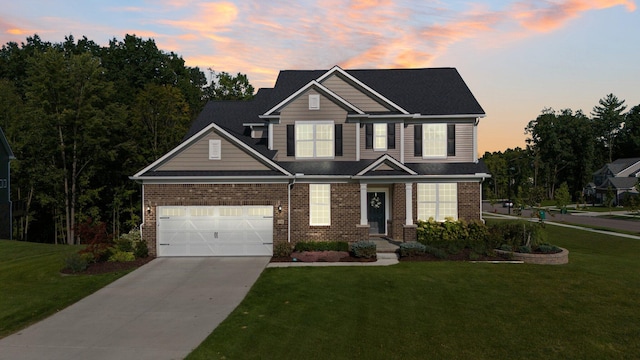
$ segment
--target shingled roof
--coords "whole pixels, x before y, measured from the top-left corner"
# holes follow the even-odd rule
[[[384,69],[362,70],[344,70],[350,75],[411,114],[420,114],[430,116],[471,115],[473,116],[486,114],[458,72],[455,68],[424,68],[420,69]],[[262,122],[259,116],[291,95],[312,81],[326,74],[330,70],[286,70],[280,72],[274,88],[261,88],[251,101],[212,101],[208,102],[185,136],[185,140],[204,128],[212,122],[231,130],[235,133],[243,134],[245,130],[242,123]]]

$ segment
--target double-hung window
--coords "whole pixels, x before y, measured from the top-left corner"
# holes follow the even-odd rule
[[[422,128],[423,132],[423,151],[422,153],[424,158],[443,158],[447,156],[447,124],[424,124]]]
[[[310,225],[315,226],[327,226],[331,225],[330,185],[331,184],[309,184],[309,211]]]
[[[333,121],[328,121],[306,122],[295,122],[295,154],[296,158],[334,158],[334,125]]]
[[[428,220],[432,218],[436,221],[445,221],[448,217],[456,221],[458,218],[457,183],[419,183],[417,186],[417,215],[419,220]]]
[[[379,151],[383,151],[387,150],[387,123],[374,123],[373,126],[373,146],[374,150]]]

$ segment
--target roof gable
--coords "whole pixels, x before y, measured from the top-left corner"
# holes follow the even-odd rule
[[[397,175],[398,173],[412,175],[417,175],[417,173],[389,155],[385,154],[380,157],[371,164],[367,166],[355,175],[358,176],[373,175],[377,172],[383,173],[383,175],[388,175],[390,171]]]
[[[317,81],[313,80],[307,84],[265,112],[263,116],[268,116],[276,114],[293,101],[310,89],[314,89],[345,109],[345,110],[360,114],[364,114],[364,112],[335,93]]]
[[[289,172],[273,161],[251,147],[244,142],[240,140],[228,131],[214,123],[212,123],[189,139],[185,141],[169,152],[148,166],[137,173],[131,178],[135,179],[145,177],[147,173],[162,169],[163,165],[179,154],[188,149],[206,135],[212,131],[218,134],[235,146],[242,150],[247,154],[266,166],[268,168],[277,171],[283,175],[288,176],[292,176]]]

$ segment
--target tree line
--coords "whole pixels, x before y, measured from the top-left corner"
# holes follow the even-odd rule
[[[14,204],[14,239],[40,242],[78,243],[76,232],[79,224],[102,222],[108,224],[111,234],[119,234],[139,225],[141,209],[139,186],[127,178],[180,143],[188,128],[208,100],[242,100],[252,98],[254,90],[244,74],[233,75],[208,69],[209,78],[197,67],[186,66],[182,56],[158,49],[153,39],[145,39],[128,34],[121,40],[114,38],[104,47],[85,37],[77,40],[70,36],[60,43],[45,42],[36,34],[20,44],[9,42],[0,49],[0,124],[17,159],[11,162],[11,197]]]
[[[508,149],[503,152],[486,152],[483,158],[493,177],[483,184],[486,197],[496,199],[506,198],[517,199],[521,204],[535,205],[546,199],[567,198],[574,201],[582,200],[583,189],[592,179],[593,172],[617,158],[640,157],[640,104],[626,111],[625,100],[621,100],[612,94],[607,94],[592,110],[589,117],[580,110],[565,109],[558,111],[548,108],[543,109],[536,119],[529,122],[524,130],[527,136],[525,149],[520,148]]]

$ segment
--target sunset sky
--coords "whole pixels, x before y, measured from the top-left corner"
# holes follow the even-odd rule
[[[0,43],[23,42],[26,37],[37,33],[45,41],[62,42],[65,35],[84,36],[102,45],[114,38],[121,40],[127,33],[155,40],[160,49],[179,53],[188,65],[235,73],[246,73],[254,87],[273,87],[279,69],[328,69],[337,64],[343,68],[456,67],[487,113],[479,128],[479,153],[525,146],[524,126],[545,108],[582,110],[588,115],[600,99],[611,93],[625,100],[629,108],[640,104],[640,13],[634,0],[535,0],[433,1],[386,0],[320,1],[303,0],[295,1],[227,1],[159,0],[153,1],[21,0],[4,2],[0,9]]]

